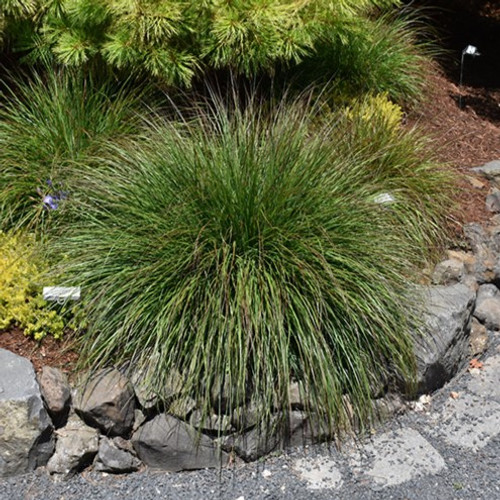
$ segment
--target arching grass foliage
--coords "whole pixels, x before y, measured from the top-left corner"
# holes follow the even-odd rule
[[[352,422],[350,404],[361,421],[369,420],[373,388],[399,377],[411,381],[415,367],[408,331],[414,319],[414,295],[406,288],[413,272],[437,240],[449,193],[447,175],[421,156],[417,134],[405,135],[381,119],[380,126],[350,112],[319,119],[312,108],[298,103],[283,103],[277,110],[267,114],[255,103],[244,111],[228,110],[220,105],[191,112],[191,118],[177,125],[158,118],[140,137],[111,145],[98,169],[80,166],[75,174],[81,193],[73,205],[72,224],[63,224],[52,248],[65,256],[62,269],[71,283],[81,285],[86,296],[90,328],[81,341],[81,359],[92,367],[114,363],[141,371],[145,383],[161,396],[173,372],[181,375],[184,395],[196,398],[207,413],[221,387],[231,387],[228,407],[237,407],[253,400],[265,421],[275,409],[289,411],[289,383],[293,378],[307,387],[312,406],[327,420],[331,432]],[[394,203],[380,203],[380,194],[391,193]]]
[[[68,173],[69,165],[76,161],[88,163],[90,157],[98,153],[104,142],[117,139],[138,130],[137,106],[140,99],[140,93],[128,90],[109,79],[95,78],[80,71],[58,70],[49,66],[29,74],[14,76],[1,83],[0,93],[0,227],[38,227],[50,216],[55,214],[53,207],[62,205],[73,189]]]

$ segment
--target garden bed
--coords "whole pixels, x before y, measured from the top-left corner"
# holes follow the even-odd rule
[[[144,34],[158,22],[159,11],[150,10],[146,30],[128,34],[127,10],[106,9],[86,21],[101,19],[94,47],[77,55],[62,31],[52,32],[48,49],[60,59],[3,82],[4,98],[0,113],[0,204],[3,241],[2,329],[14,324],[23,327],[0,332],[0,345],[31,359],[43,378],[62,381],[66,404],[75,394],[60,371],[42,369],[51,365],[71,374],[79,364],[92,376],[112,366],[126,391],[118,399],[130,415],[123,430],[111,430],[102,422],[100,440],[94,420],[77,403],[74,410],[90,427],[93,454],[106,435],[129,439],[134,431],[157,426],[200,428],[215,416],[215,430],[209,426],[210,439],[222,433],[224,416],[232,418],[230,433],[245,434],[271,427],[280,441],[290,433],[294,411],[301,410],[300,427],[310,418],[321,423],[321,437],[328,440],[373,424],[373,403],[384,396],[435,390],[466,363],[471,316],[478,286],[488,284],[484,292],[497,294],[498,269],[492,264],[491,234],[471,222],[487,222],[486,197],[491,211],[500,212],[500,191],[469,169],[500,157],[498,87],[457,86],[453,71],[437,71],[410,18],[397,17],[393,11],[373,18],[360,10],[354,23],[332,25],[307,4],[293,12],[296,21],[286,28],[301,36],[284,53],[268,52],[280,66],[285,55],[296,64],[275,72],[278,90],[247,83],[250,69],[269,83],[271,59],[251,59],[263,25],[248,26],[249,13],[262,14],[257,0],[238,11],[242,26],[254,34],[243,39],[244,52],[224,42],[230,53],[219,52],[212,31],[205,33],[216,46],[200,51],[191,27],[183,40],[197,56],[174,68],[177,45],[159,54],[154,49],[172,39]],[[47,10],[32,18],[41,34],[54,24],[72,29],[88,14],[79,2],[67,12]],[[52,307],[44,301],[41,288],[49,284],[81,287],[82,302]],[[167,85],[206,81],[217,68],[224,91],[187,89],[189,106],[172,96]],[[127,70],[129,63],[159,78],[155,90],[141,80],[122,82],[117,69]],[[41,465],[54,441],[42,410],[40,420]],[[81,425],[67,405],[53,425],[61,427],[69,413],[68,442]],[[450,245],[476,254],[457,252],[441,265],[441,278],[428,272]],[[459,306],[465,312],[444,342],[441,338],[453,322],[441,314]],[[134,62],[126,38],[133,35],[136,43],[153,51]],[[15,11],[0,13],[16,47]],[[258,423],[236,425],[235,411],[251,412],[258,414]],[[29,373],[29,391],[37,391],[32,366],[21,358],[11,362]],[[91,56],[108,58],[110,76],[93,70]],[[452,361],[439,361],[433,354],[451,340]],[[271,27],[282,38],[281,7]],[[235,15],[228,5],[206,20]],[[6,381],[17,377],[9,371],[11,352],[5,352]],[[145,419],[133,427],[135,402]],[[106,43],[120,25],[119,44]],[[439,284],[428,293],[414,283]],[[75,351],[68,330],[79,330]],[[290,89],[278,82],[296,75]],[[234,452],[239,446],[223,442],[224,451]],[[246,460],[257,457],[243,451],[237,455]],[[426,312],[435,316],[428,328]],[[186,26],[200,18],[187,16]],[[212,451],[222,443],[209,441]],[[427,97],[418,101],[427,84]]]
[[[454,82],[438,71],[433,75],[430,98],[408,116],[406,126],[410,127],[417,125],[428,131],[433,138],[433,145],[440,160],[450,163],[456,170],[458,175],[467,174],[461,182],[462,189],[458,197],[459,205],[455,215],[457,232],[461,232],[462,224],[486,221],[490,215],[485,206],[485,199],[489,191],[489,182],[469,170],[492,159],[500,158],[500,120],[497,115],[498,111],[499,90],[491,90],[486,88],[466,87],[461,91],[466,96],[483,96],[483,102],[490,112],[479,115],[473,107],[466,105],[463,109],[459,109],[456,102],[459,90]],[[20,329],[15,328],[0,332],[0,348],[4,348],[31,360],[37,372],[44,366],[58,367],[69,374],[78,360],[78,353],[71,349],[72,339],[71,335],[59,341],[48,335],[41,343],[23,335]]]
[[[37,342],[31,337],[25,336],[22,330],[18,328],[12,328],[11,330],[0,330],[0,348],[8,350],[31,361],[37,373],[40,372],[43,366],[50,366],[61,370],[69,375],[73,372],[78,358],[78,353],[72,349],[72,333],[66,334],[62,340],[57,340],[50,336],[45,337],[41,342]]]

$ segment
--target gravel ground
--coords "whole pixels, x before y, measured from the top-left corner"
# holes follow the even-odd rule
[[[162,498],[171,500],[204,499],[252,500],[291,499],[392,499],[405,500],[500,499],[500,427],[491,429],[488,437],[476,431],[490,418],[489,414],[476,416],[488,403],[491,393],[497,401],[490,403],[497,406],[500,380],[500,334],[492,334],[492,343],[484,359],[486,371],[489,359],[496,368],[487,375],[492,385],[483,387],[488,394],[472,395],[469,389],[475,375],[465,371],[433,396],[429,407],[423,411],[410,410],[387,423],[370,438],[360,444],[350,443],[340,452],[325,445],[318,445],[269,456],[264,460],[223,470],[207,470],[178,473],[167,473],[147,471],[118,476],[86,472],[65,482],[55,483],[42,468],[30,475],[0,480],[0,500],[40,499],[69,500],[98,498],[104,500],[140,499],[145,500]],[[421,439],[430,448],[419,453],[433,453],[438,459],[433,470],[433,462],[423,463],[427,457],[419,455],[418,449],[408,460],[416,460],[420,465],[415,469],[408,465],[408,478],[400,484],[389,487],[368,471],[377,455],[372,445],[380,435],[409,432]],[[465,445],[452,445],[443,436],[447,408],[454,403],[450,397],[450,392],[456,392],[470,412],[461,413],[455,432],[470,428],[470,442],[465,438]],[[307,469],[316,470],[318,461],[333,469],[315,484],[300,477]],[[382,456],[382,460],[389,469],[402,470],[405,477],[407,470],[397,468],[403,462],[396,457],[393,463]],[[371,448],[371,458],[359,459]],[[472,418],[475,426],[469,426]],[[472,443],[479,443],[475,449]]]
[[[447,469],[438,475],[421,477],[398,486],[386,488],[375,487],[370,481],[364,480],[347,470],[343,476],[344,483],[340,490],[312,490],[291,471],[291,463],[299,454],[292,454],[230,471],[205,471],[171,474],[149,472],[137,473],[125,476],[105,476],[95,473],[84,474],[64,483],[54,483],[43,471],[1,482],[1,498],[6,500],[31,499],[58,499],[62,500],[99,498],[105,500],[139,499],[144,500],[163,498],[171,500],[202,499],[260,500],[283,499],[402,499],[414,500],[457,499],[500,499],[500,440],[497,436],[481,453],[473,455],[436,446],[447,463]],[[305,453],[299,453],[301,457],[309,457],[318,452],[323,455],[329,451],[321,447]]]

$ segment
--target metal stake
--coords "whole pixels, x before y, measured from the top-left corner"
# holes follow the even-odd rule
[[[469,55],[473,57],[477,57],[481,54],[478,52],[476,47],[471,45],[469,45],[462,51],[461,62],[460,78],[459,85],[459,92],[460,90],[459,99],[459,108],[462,109],[462,91],[463,75],[464,63],[465,55]]]

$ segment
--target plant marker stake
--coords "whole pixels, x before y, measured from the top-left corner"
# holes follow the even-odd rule
[[[43,297],[45,301],[51,302],[55,302],[59,304],[63,304],[67,301],[76,301],[80,300],[81,294],[81,287],[71,287],[52,286],[48,287],[43,287]]]
[[[390,204],[395,202],[396,200],[394,196],[392,194],[388,193],[380,193],[380,194],[376,196],[373,200],[374,203],[385,205],[383,204]]]
[[[462,109],[462,89],[463,75],[464,61],[465,55],[469,55],[473,57],[476,57],[480,55],[476,47],[472,45],[469,45],[462,51],[461,62],[460,78],[459,87],[460,92],[459,97],[459,108]]]

